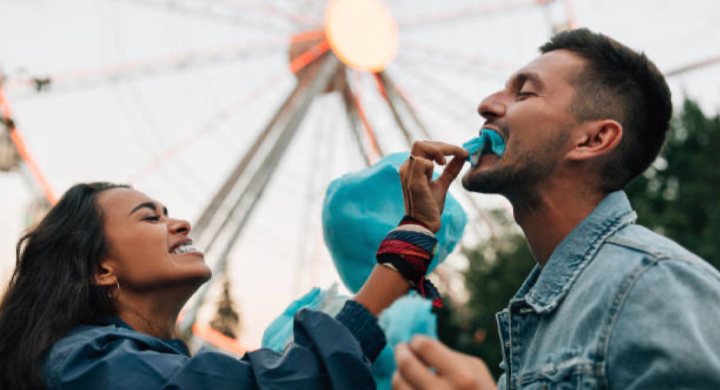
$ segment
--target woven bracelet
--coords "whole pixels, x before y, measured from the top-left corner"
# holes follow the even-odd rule
[[[405,216],[398,226],[389,233],[381,243],[376,256],[377,262],[400,273],[408,282],[411,288],[417,291],[422,296],[432,301],[434,307],[442,307],[442,300],[438,291],[432,283],[425,278],[428,269],[437,248],[437,239],[425,224],[409,216]]]

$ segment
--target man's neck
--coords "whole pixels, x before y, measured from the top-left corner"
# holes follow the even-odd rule
[[[531,209],[526,209],[519,205],[513,205],[515,209],[515,220],[523,230],[535,259],[541,268],[545,266],[553,252],[566,236],[586,218],[604,198],[604,194],[588,194],[577,188],[569,188],[569,186],[542,190],[537,199],[538,203]]]

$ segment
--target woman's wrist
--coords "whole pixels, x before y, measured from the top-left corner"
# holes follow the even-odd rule
[[[433,284],[425,278],[437,248],[438,241],[434,233],[429,229],[427,225],[410,216],[405,216],[396,228],[389,232],[380,245],[376,256],[378,264],[399,272],[409,284],[411,289],[416,291],[422,296],[431,300],[434,307],[442,307],[442,300],[439,293]]]
[[[356,296],[354,300],[362,305],[371,313],[377,317],[384,310],[398,299],[407,294],[410,290],[410,286],[406,279],[398,272],[387,267],[376,264],[368,279]]]

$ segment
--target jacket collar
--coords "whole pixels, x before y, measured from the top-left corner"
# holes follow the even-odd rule
[[[169,347],[176,352],[190,357],[190,352],[185,342],[179,339],[164,339],[158,338],[135,331],[132,327],[120,318],[115,316],[107,315],[96,317],[95,324],[102,326],[113,326],[118,329],[124,329],[133,332],[134,336],[141,339],[145,342],[151,345]]]
[[[133,331],[135,330],[132,327],[120,318],[115,316],[109,315],[104,315],[96,318],[95,322],[99,325],[113,325],[118,328],[121,328]]]
[[[537,265],[533,270],[511,302],[511,306],[516,302],[523,302],[539,313],[549,312],[556,308],[572,287],[580,274],[592,260],[596,252],[608,237],[624,226],[635,222],[637,215],[633,210],[626,195],[622,190],[610,194],[577,226],[571,231],[555,249],[542,271]]]

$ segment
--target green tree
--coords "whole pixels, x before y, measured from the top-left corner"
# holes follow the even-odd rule
[[[660,158],[640,177],[625,190],[638,214],[638,223],[669,237],[720,269],[720,247],[717,242],[720,237],[720,198],[717,193],[720,188],[720,116],[707,117],[693,100],[685,99],[681,113],[674,118],[670,135]]]
[[[720,246],[716,243],[720,235],[720,198],[716,195],[720,187],[720,116],[707,117],[695,102],[686,98],[681,110],[673,120],[668,140],[660,156],[652,166],[625,190],[638,214],[638,223],[674,240],[720,269]],[[507,233],[499,243],[486,242],[466,253],[470,264],[464,273],[465,285],[470,295],[466,307],[458,308],[446,299],[446,306],[438,315],[438,330],[440,339],[453,348],[482,358],[496,377],[500,374],[499,364],[502,359],[495,314],[505,308],[535,264],[525,240],[517,228],[501,214],[496,214]]]

